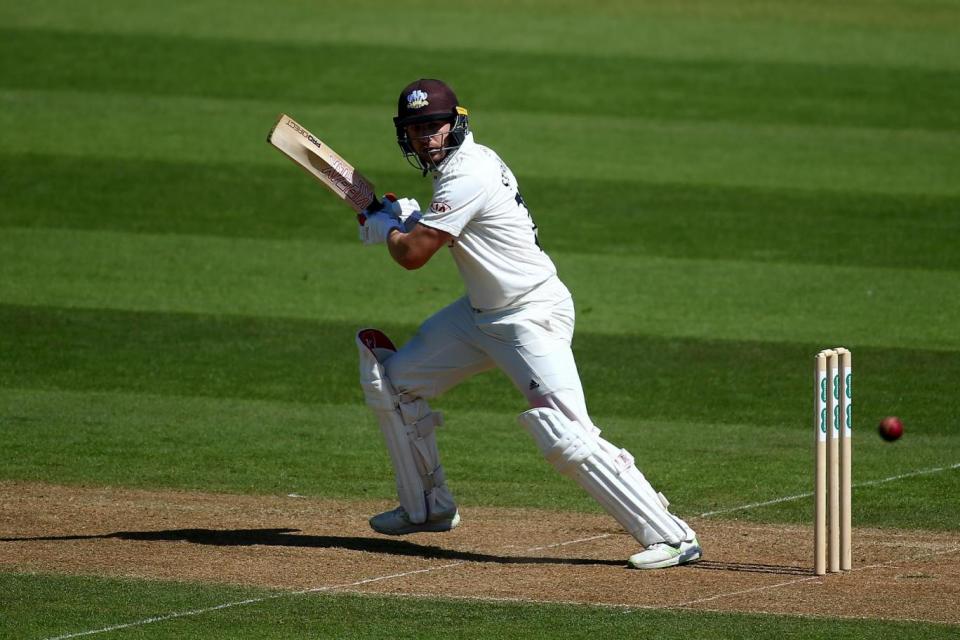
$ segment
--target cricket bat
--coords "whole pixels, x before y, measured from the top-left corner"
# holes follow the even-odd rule
[[[382,207],[376,196],[373,185],[349,163],[322,141],[286,114],[282,114],[268,135],[267,141],[299,165],[322,183],[337,196],[342,199],[358,213],[368,210],[375,211]]]

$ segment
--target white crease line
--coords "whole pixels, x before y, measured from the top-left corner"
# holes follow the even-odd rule
[[[597,540],[609,537],[612,534],[603,534],[599,535],[580,539],[543,546],[530,548],[525,550],[524,553],[543,550],[585,542]]]
[[[815,575],[770,585],[765,585],[749,589],[719,594],[672,605],[667,605],[663,608],[685,608],[697,604],[714,600],[783,587],[826,578],[832,575],[843,575],[841,574],[828,574],[824,576]],[[908,559],[898,559],[880,563],[853,568],[850,572],[859,572],[892,566],[902,562],[911,562],[929,557],[960,552],[960,546],[944,550],[919,554]]]
[[[167,615],[144,619],[130,623],[121,624],[103,628],[69,634],[49,638],[46,640],[63,640],[130,628],[173,619],[203,614],[223,609],[249,604],[253,604],[263,602],[272,599],[282,597],[289,594],[278,594],[270,596],[228,603],[223,604],[208,608],[176,613]]]
[[[714,600],[772,589],[801,583],[819,579],[823,577],[814,575],[771,585],[765,585],[748,589],[732,592],[718,594],[711,596],[672,605],[666,605],[665,608],[682,608],[697,604]]]
[[[431,572],[464,564],[467,561],[459,561],[445,565],[395,574],[376,577],[339,585],[332,585],[304,590],[280,593],[258,598],[226,603],[207,608],[175,613],[103,628],[53,637],[47,640],[62,640],[118,630],[180,618],[194,616],[229,608],[251,604],[256,604],[284,597],[290,597],[333,590],[346,589],[384,580],[404,577],[421,573]]]
[[[284,597],[291,597],[336,590],[348,592],[350,588],[381,581],[441,570],[465,564],[466,559],[448,564],[405,572],[376,577],[338,585],[331,585],[304,590],[279,593],[263,597],[227,603],[206,608],[175,613],[107,627],[48,638],[47,640],[64,640],[113,631],[181,618],[199,615],[230,608],[252,604],[256,604]],[[602,539],[611,534],[602,534],[597,536],[526,549],[524,553]]]
[[[429,598],[445,600],[516,604],[575,606],[593,607],[605,609],[622,610],[625,615],[635,610],[661,610],[686,609],[698,604],[735,596],[783,587],[821,579],[830,576],[809,576],[780,583],[715,595],[675,604],[653,605],[565,600],[556,600],[503,596],[498,597],[492,596],[459,595],[427,593],[378,593],[355,589],[344,588],[340,593],[349,593],[368,597]],[[829,620],[835,619],[854,620],[881,620],[893,622],[911,622],[945,624],[927,619],[894,618],[837,614],[819,614],[761,611],[740,612],[754,615],[785,616]],[[960,545],[949,549],[923,553],[908,559],[902,559],[854,568],[856,572],[894,566],[901,562],[906,564],[923,558],[960,552]],[[696,612],[733,613],[728,609],[715,609],[696,607]],[[573,541],[550,546],[561,546]]]
[[[910,558],[894,560],[870,565],[866,565],[853,568],[851,571],[864,571],[878,568],[882,568],[895,565],[898,563],[907,563],[929,557],[952,554],[960,552],[960,546],[955,546],[950,548],[934,551],[929,551]]]
[[[812,497],[814,492],[808,492],[767,501],[754,503],[718,510],[702,513],[698,517],[705,518],[720,514],[772,505],[795,500]],[[915,476],[931,474],[960,468],[960,463],[956,463],[948,466],[925,469],[880,479],[856,483],[852,485],[853,488],[877,485]]]
[[[179,618],[203,614],[223,609],[250,604],[254,604],[282,597],[295,596],[334,590],[344,590],[357,586],[374,582],[434,571],[461,565],[467,561],[460,561],[446,565],[385,576],[381,576],[347,584],[321,587],[300,591],[277,594],[261,598],[227,603],[204,609],[182,612],[104,628],[48,638],[47,640],[63,640],[117,630]],[[660,608],[678,608],[729,596],[786,586],[816,579],[822,576],[813,576],[806,578],[752,589],[713,596],[676,605],[671,605]],[[708,517],[719,514],[776,504],[813,496],[811,492],[763,502],[756,503],[703,513],[698,517]],[[960,468],[960,462],[944,467],[932,468],[852,485],[856,487],[875,485],[915,476],[935,473]],[[611,534],[603,534],[596,536],[527,549],[525,552],[537,551],[606,538]],[[858,567],[855,571],[884,566],[893,562],[865,567]],[[657,608],[632,605],[631,609]],[[936,553],[949,553],[960,550],[958,548]]]

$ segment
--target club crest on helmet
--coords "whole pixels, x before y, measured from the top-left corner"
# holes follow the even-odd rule
[[[407,109],[420,109],[429,105],[428,95],[425,91],[419,90],[415,90],[408,94],[407,99]]]

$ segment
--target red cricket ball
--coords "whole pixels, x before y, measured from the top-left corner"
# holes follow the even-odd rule
[[[879,435],[886,441],[894,441],[901,437],[903,430],[903,425],[901,420],[895,416],[889,416],[882,419],[878,426]]]

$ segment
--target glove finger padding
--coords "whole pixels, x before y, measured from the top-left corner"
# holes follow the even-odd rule
[[[419,204],[414,198],[397,198],[393,193],[388,193],[380,200],[378,208],[369,208],[357,216],[359,226],[359,238],[364,245],[373,245],[385,242],[392,229],[396,228],[405,233],[413,229],[421,216]]]
[[[408,198],[399,198],[393,205],[393,211],[398,219],[402,223],[401,230],[405,233],[409,233],[416,225],[422,217],[419,204],[416,199]]]
[[[366,215],[365,219],[360,223],[359,232],[359,238],[364,245],[368,245],[380,244],[386,241],[390,233],[394,229],[402,229],[400,221],[383,212],[379,212]]]
[[[401,198],[392,203],[391,209],[394,214],[401,222],[405,222],[411,215],[420,215],[420,206],[416,199],[409,198]]]

